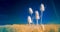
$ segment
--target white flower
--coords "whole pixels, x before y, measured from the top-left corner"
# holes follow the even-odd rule
[[[30,16],[28,16],[28,22],[31,23],[32,23],[32,20]]]
[[[32,8],[29,8],[29,13],[32,14],[33,14],[33,12]]]
[[[38,11],[35,11],[36,17],[36,19],[39,19],[39,15]]]
[[[41,4],[40,9],[42,11],[44,11],[45,10],[44,5],[45,4]]]

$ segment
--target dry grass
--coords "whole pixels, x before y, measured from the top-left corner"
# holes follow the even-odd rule
[[[44,31],[41,25],[35,26],[37,25],[17,25],[15,24],[13,25],[12,26],[14,30],[15,28],[15,32],[49,32],[51,29],[55,31],[56,32],[58,32],[58,28],[60,28],[60,25],[52,24],[50,24],[44,25],[45,29]]]

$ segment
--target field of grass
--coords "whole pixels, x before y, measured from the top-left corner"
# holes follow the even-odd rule
[[[58,24],[45,24],[44,26],[44,30],[41,25],[36,26],[38,25],[34,25],[22,24],[14,24],[12,25],[0,26],[0,32],[60,32],[60,25]]]

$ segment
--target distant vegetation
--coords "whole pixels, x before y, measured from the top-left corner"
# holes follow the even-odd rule
[[[0,32],[14,32],[14,29],[9,27],[0,27]]]
[[[55,32],[52,28],[49,32]]]
[[[60,32],[60,27],[58,31],[59,32]]]

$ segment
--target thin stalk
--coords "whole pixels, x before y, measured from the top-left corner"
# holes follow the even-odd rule
[[[38,24],[38,18],[37,20],[37,26]]]
[[[42,23],[43,11],[41,11],[41,25]]]
[[[45,29],[43,24],[42,24],[43,12],[42,10],[41,13],[41,25],[43,29],[44,31]]]

